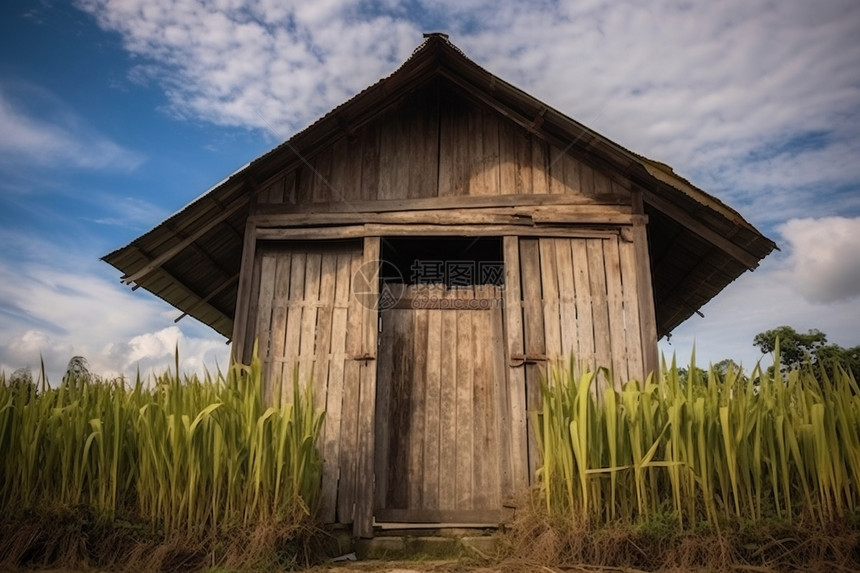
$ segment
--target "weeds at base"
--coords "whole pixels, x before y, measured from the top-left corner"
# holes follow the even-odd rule
[[[238,527],[215,535],[193,536],[177,533],[166,536],[146,526],[120,520],[111,524],[100,520],[84,507],[43,512],[0,521],[0,568],[35,568],[106,569],[119,572],[189,573],[214,569],[229,571],[279,571],[304,569],[314,564],[324,554],[327,541],[326,533],[308,520],[303,521],[259,524],[246,528]]]
[[[515,516],[500,536],[499,552],[492,570],[518,573],[538,570],[549,571],[570,571],[611,569],[649,571],[724,571],[753,570],[761,572],[772,571],[819,571],[833,573],[844,571],[860,571],[860,528],[855,517],[823,527],[807,521],[742,524],[729,524],[719,533],[706,528],[690,531],[670,529],[662,516],[657,524],[616,525],[593,528],[586,524],[549,516],[539,503],[529,500],[520,504]]]

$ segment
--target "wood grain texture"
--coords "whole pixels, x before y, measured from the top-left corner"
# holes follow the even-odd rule
[[[505,288],[504,292],[506,349],[505,358],[510,365],[507,370],[507,385],[509,393],[511,438],[511,454],[514,488],[519,489],[525,488],[531,483],[532,477],[529,471],[525,374],[523,370],[510,362],[513,355],[522,355],[524,351],[522,303],[518,237],[504,237],[503,242],[503,252],[505,267]]]
[[[377,403],[380,408],[386,407],[385,420],[377,423],[377,437],[382,451],[377,454],[377,475],[384,474],[384,479],[377,479],[377,488],[384,487],[386,491],[375,494],[375,515],[425,515],[444,511],[454,521],[464,522],[473,510],[500,510],[503,497],[510,495],[510,456],[501,449],[509,444],[509,432],[503,432],[503,425],[507,423],[507,413],[498,411],[505,402],[505,388],[497,373],[505,374],[504,353],[496,351],[492,343],[503,341],[500,289],[494,286],[466,287],[447,289],[439,285],[398,285],[392,289],[408,300],[420,301],[429,296],[466,303],[424,308],[395,307],[383,312],[383,326],[380,342],[380,359]]]
[[[375,418],[377,365],[376,361],[378,329],[378,309],[376,304],[364,304],[360,310],[361,316],[361,356],[373,356],[375,360],[365,360],[361,362],[358,407],[358,422],[357,426],[358,450],[357,454],[355,512],[353,527],[353,534],[357,537],[372,537],[373,529]],[[356,288],[367,289],[362,292],[378,292],[378,273],[369,272],[370,267],[379,264],[380,252],[380,237],[365,237],[364,242],[362,269],[366,272],[358,274],[363,280],[357,280]]]
[[[619,251],[625,322],[625,330],[628,371],[628,377],[644,381],[644,364],[643,360],[640,321],[638,276],[636,266],[635,245],[622,240],[619,244]]]
[[[604,256],[604,265],[606,276],[607,308],[609,316],[610,338],[613,378],[616,390],[620,390],[623,384],[628,380],[627,343],[625,328],[623,289],[619,250],[619,242],[616,238],[602,241]]]

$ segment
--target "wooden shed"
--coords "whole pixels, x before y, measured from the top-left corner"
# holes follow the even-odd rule
[[[277,394],[296,366],[304,380],[312,378],[319,407],[327,411],[323,440],[323,518],[330,523],[352,524],[356,535],[372,536],[374,522],[498,523],[506,498],[532,481],[537,460],[526,413],[537,404],[540,371],[549,361],[574,355],[586,363],[611,366],[616,382],[642,377],[657,367],[657,342],[745,271],[752,268],[776,246],[732,209],[672,172],[671,168],[625,149],[479,67],[440,34],[432,34],[400,68],[240,170],[146,234],[103,258],[122,272],[125,283],[141,286],[232,340],[234,358],[247,360],[257,340],[269,397]]]

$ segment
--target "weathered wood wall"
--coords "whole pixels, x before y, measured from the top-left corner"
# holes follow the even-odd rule
[[[353,134],[348,135],[311,157],[305,157],[308,162],[268,182],[258,195],[258,202],[299,204],[423,198],[467,195],[484,196],[522,194],[575,194],[591,197],[629,197],[630,183],[625,177],[601,171],[522,129],[499,115],[440,87],[432,86],[414,95],[397,110]]]
[[[656,340],[647,245],[641,199],[624,176],[605,172],[452,92],[431,85],[388,114],[344,137],[264,184],[248,222],[240,288],[236,332],[246,357],[253,340],[258,339],[270,396],[275,400],[296,367],[301,380],[312,376],[317,404],[328,412],[323,441],[323,520],[353,524],[356,535],[371,535],[374,512],[393,520],[465,520],[492,515],[508,494],[528,485],[539,462],[527,412],[539,404],[539,379],[548,364],[573,355],[586,366],[612,366],[616,385],[655,366]],[[377,347],[378,312],[371,302],[352,295],[377,291],[374,263],[379,257],[379,236],[459,235],[503,237],[505,288],[485,295],[503,299],[505,307],[495,312],[391,309],[382,312],[384,327]],[[463,292],[445,291],[444,297],[466,296]]]
[[[264,383],[268,399],[273,402],[289,401],[292,377],[297,371],[300,381],[313,380],[315,407],[327,412],[321,446],[323,458],[322,517],[326,523],[352,523],[361,504],[354,492],[365,489],[361,482],[373,460],[372,430],[369,437],[365,430],[372,429],[373,404],[375,400],[375,362],[360,360],[362,356],[375,354],[376,319],[374,310],[366,308],[354,294],[368,288],[360,269],[367,255],[376,257],[361,241],[347,243],[335,241],[285,244],[263,244],[257,251],[259,275],[257,305],[250,319],[256,326],[254,330],[263,364]]]

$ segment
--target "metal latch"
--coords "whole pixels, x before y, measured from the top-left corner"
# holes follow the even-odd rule
[[[512,354],[509,363],[509,367],[517,367],[522,366],[525,364],[535,364],[541,362],[546,362],[548,359],[545,354],[523,354],[519,353],[517,354]]]
[[[354,356],[352,360],[359,361],[363,361],[365,366],[367,365],[368,361],[373,361],[376,357],[373,355],[369,353],[365,353],[363,354]]]

